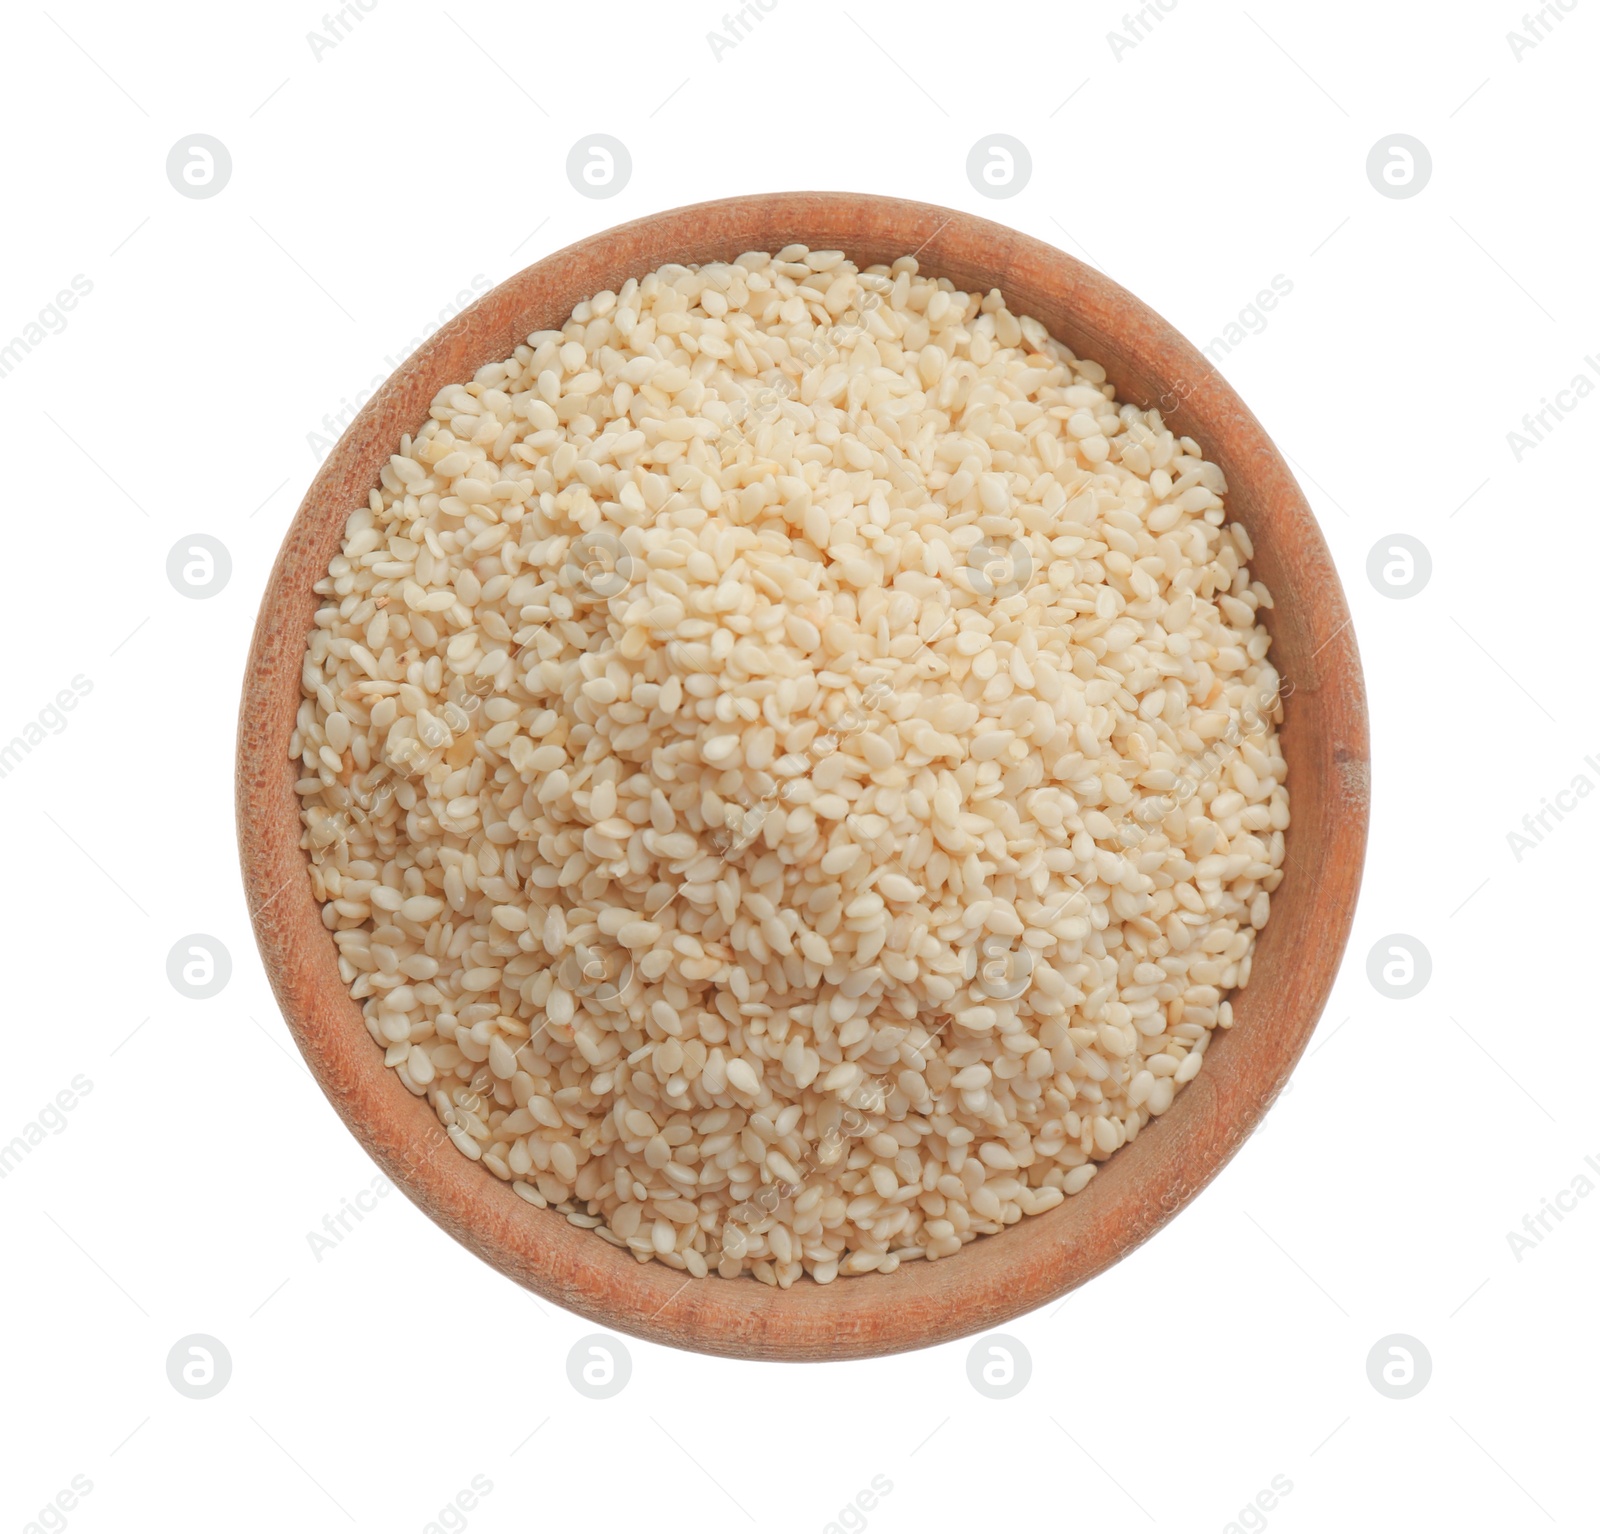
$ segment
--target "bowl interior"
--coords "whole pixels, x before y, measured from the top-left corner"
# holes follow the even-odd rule
[[[428,341],[365,406],[320,470],[292,523],[267,586],[249,658],[238,729],[237,812],[244,882],[261,953],[284,1015],[315,1076],[358,1139],[417,1204],[457,1239],[512,1278],[605,1326],[674,1345],[733,1356],[808,1359],[874,1356],[985,1330],[1085,1282],[1152,1234],[1212,1178],[1267,1111],[1309,1038],[1328,995],[1353,916],[1368,823],[1367,730],[1359,660],[1338,576],[1307,504],[1271,440],[1211,364],[1161,318],[1102,275],[1048,245],[973,216],[914,202],[844,193],[796,193],[744,198],[677,210],[618,227],[561,251],[499,285]],[[419,427],[437,390],[508,354],[533,330],[560,326],[580,300],[668,262],[703,263],[793,243],[841,250],[863,267],[915,252],[923,269],[969,290],[999,287],[1013,313],[1033,315],[1074,352],[1103,364],[1121,399],[1159,408],[1175,431],[1194,437],[1228,477],[1227,514],[1244,525],[1256,548],[1251,568],[1274,594],[1272,659],[1286,682],[1281,744],[1288,762],[1292,816],[1283,881],[1258,944],[1250,985],[1234,997],[1235,1025],[1208,1047],[1205,1067],[1163,1116],[1108,1161],[1082,1194],[936,1263],[908,1262],[896,1272],[774,1290],[754,1280],[696,1280],[656,1263],[642,1264],[550,1211],[537,1210],[451,1147],[434,1113],[387,1069],[337,971],[335,948],[312,895],[287,744],[300,698],[300,662],[318,600],[312,590],[400,436]]]

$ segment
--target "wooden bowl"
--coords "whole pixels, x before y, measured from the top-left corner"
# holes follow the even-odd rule
[[[323,465],[293,520],[267,585],[250,652],[238,728],[237,817],[244,880],[261,955],[283,1013],[311,1070],[350,1129],[398,1186],[452,1236],[512,1279],[601,1325],[662,1343],[735,1357],[808,1360],[884,1355],[993,1328],[1084,1283],[1151,1236],[1218,1173],[1280,1092],[1324,1008],[1352,922],[1368,825],[1369,762],[1363,679],[1344,595],[1319,529],[1281,455],[1234,391],[1180,333],[1111,280],[1046,244],[969,214],[904,200],[846,193],[783,193],[709,202],[634,221],[566,248],[502,283],[428,340],[365,406]],[[1104,364],[1122,399],[1160,408],[1176,432],[1194,437],[1228,477],[1228,514],[1245,525],[1256,547],[1252,568],[1273,593],[1274,662],[1291,687],[1281,733],[1293,806],[1285,873],[1230,1032],[1215,1036],[1203,1070],[1164,1115],[1108,1161],[1083,1193],[940,1261],[905,1263],[897,1272],[775,1289],[750,1278],[696,1280],[657,1263],[643,1264],[551,1211],[536,1209],[450,1146],[434,1113],[387,1069],[337,971],[335,947],[312,894],[287,743],[299,703],[302,659],[317,602],[313,589],[401,435],[419,428],[437,390],[508,354],[533,330],[560,326],[578,301],[670,262],[703,263],[797,243],[842,250],[863,267],[915,252],[923,270],[971,291],[1000,287],[1012,312],[1034,316],[1074,352]]]

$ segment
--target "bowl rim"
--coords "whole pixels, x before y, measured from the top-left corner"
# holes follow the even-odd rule
[[[515,1281],[595,1323],[651,1341],[731,1357],[795,1360],[879,1356],[983,1332],[1069,1292],[1140,1246],[1220,1172],[1280,1093],[1325,1007],[1353,921],[1368,828],[1368,737],[1363,677],[1344,593],[1319,528],[1281,453],[1216,368],[1179,332],[1105,275],[1044,242],[968,213],[905,199],[847,192],[786,192],[721,199],[645,216],[586,237],[502,281],[426,340],[364,405],[320,467],[289,526],[264,591],[246,665],[238,722],[236,812],[242,875],[256,941],[282,1014],[319,1087],[391,1181],[458,1241]],[[507,1185],[454,1150],[428,1103],[409,1094],[376,1048],[337,972],[336,953],[310,886],[286,741],[300,698],[300,664],[317,601],[309,588],[401,433],[423,420],[435,391],[506,355],[532,329],[560,326],[576,301],[672,261],[706,261],[801,242],[864,259],[902,239],[932,275],[982,274],[997,287],[1043,281],[1080,331],[1114,350],[1132,345],[1148,380],[1172,386],[1158,397],[1168,418],[1208,447],[1226,437],[1231,468],[1229,519],[1242,488],[1263,507],[1254,537],[1295,580],[1296,608],[1268,616],[1277,643],[1323,635],[1285,705],[1284,738],[1293,729],[1314,773],[1317,827],[1291,822],[1289,853],[1312,832],[1325,839],[1292,933],[1263,929],[1254,980],[1270,945],[1290,980],[1284,996],[1237,991],[1239,1022],[1208,1049],[1208,1065],[1143,1133],[1108,1160],[1081,1194],[938,1262],[904,1262],[898,1271],[776,1290],[751,1278],[698,1280],[656,1262],[642,1264],[553,1212],[528,1206]],[[1150,404],[1155,397],[1107,365],[1119,398]]]

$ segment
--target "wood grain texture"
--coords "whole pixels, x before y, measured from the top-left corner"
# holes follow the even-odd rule
[[[315,1077],[351,1130],[398,1186],[451,1235],[512,1279],[603,1326],[667,1344],[735,1357],[813,1361],[882,1355],[993,1328],[1086,1282],[1149,1237],[1200,1191],[1232,1156],[1280,1092],[1325,1004],[1352,924],[1368,827],[1368,738],[1362,673],[1344,595],[1318,527],[1286,464],[1257,421],[1212,365],[1165,321],[1104,276],[1039,241],[970,215],[915,202],[840,192],[753,196],[679,209],[621,226],[567,248],[502,283],[431,338],[366,405],[322,467],[293,520],[267,585],[249,654],[238,729],[237,822],[244,882],[263,962],[286,1020]],[[669,262],[699,263],[794,243],[843,250],[863,267],[916,251],[922,269],[969,289],[1000,288],[1012,312],[1035,316],[1075,352],[1104,364],[1122,399],[1161,408],[1175,431],[1193,436],[1228,476],[1228,511],[1254,539],[1253,570],[1275,594],[1273,660],[1291,688],[1282,729],[1293,817],[1283,878],[1231,1031],[1215,1036],[1203,1070],[1167,1113],[1108,1161],[1082,1194],[945,1259],[820,1286],[805,1278],[786,1292],[749,1280],[694,1279],[656,1263],[642,1264],[551,1212],[535,1209],[450,1145],[430,1106],[409,1094],[384,1063],[336,969],[336,950],[312,895],[287,744],[300,698],[301,663],[317,600],[312,591],[402,433],[418,430],[437,390],[508,354],[533,330],[561,325],[577,301]]]

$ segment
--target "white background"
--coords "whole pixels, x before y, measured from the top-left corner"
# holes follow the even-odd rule
[[[1506,836],[1600,755],[1594,681],[1592,398],[1517,462],[1506,435],[1600,351],[1593,273],[1593,52],[1600,9],[1580,0],[1552,39],[1513,54],[1521,4],[1176,4],[1138,45],[1113,52],[1123,0],[971,7],[778,2],[752,35],[715,58],[716,5],[377,4],[338,45],[313,56],[314,7],[58,3],[11,17],[0,126],[9,147],[0,344],[82,273],[94,291],[0,382],[5,418],[4,740],[81,674],[93,690],[0,784],[9,985],[0,1144],[82,1074],[93,1087],[0,1183],[7,1390],[0,1397],[0,1530],[22,1530],[78,1474],[94,1489],[42,1528],[421,1530],[478,1474],[494,1489],[454,1523],[487,1533],[584,1520],[674,1530],[822,1531],[878,1475],[894,1488],[864,1518],[874,1531],[1001,1525],[1221,1531],[1279,1474],[1293,1491],[1247,1525],[1277,1530],[1591,1528],[1599,1197],[1586,1197],[1518,1260],[1506,1236],[1596,1158],[1593,876],[1600,808],[1589,798],[1518,860]],[[232,818],[234,716],[248,634],[274,551],[317,464],[308,437],[469,289],[617,221],[705,198],[813,186],[902,194],[995,217],[1091,260],[1204,345],[1280,273],[1294,291],[1221,365],[1293,461],[1340,565],[1367,669],[1375,750],[1372,847],[1349,957],[1311,1050],[1261,1133],[1173,1226],[1094,1284],[1008,1327],[1033,1358],[1028,1388],[995,1402],[968,1384],[966,1342],[875,1362],[800,1367],[726,1362],[634,1343],[628,1388],[597,1402],[568,1385],[566,1354],[592,1327],[513,1287],[393,1194],[319,1262],[307,1236],[375,1174],[295,1056],[258,965],[237,874]],[[569,147],[596,131],[630,146],[632,182],[606,202],[579,196],[564,173]],[[1032,182],[1006,202],[980,197],[964,171],[974,142],[1003,131],[1030,147]],[[163,168],[174,142],[200,131],[229,147],[232,181],[207,201],[178,196]],[[168,949],[196,931],[227,946],[233,978],[214,1000],[185,1000],[166,979]],[[1365,174],[1369,149],[1399,131],[1429,147],[1433,178],[1413,199],[1381,197]],[[1368,950],[1394,932],[1426,945],[1433,978],[1414,1000],[1386,1000],[1367,980]],[[168,1349],[192,1332],[224,1342],[233,1376],[211,1400],[188,1400],[167,1382]],[[1392,1332],[1419,1338],[1434,1363],[1427,1389],[1397,1402],[1368,1383],[1367,1352]],[[1368,551],[1395,532],[1422,540],[1434,570],[1420,595],[1394,601],[1368,581]],[[167,551],[203,531],[232,554],[227,588],[198,602],[168,583]]]

